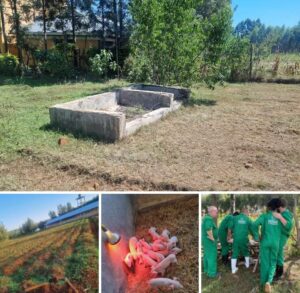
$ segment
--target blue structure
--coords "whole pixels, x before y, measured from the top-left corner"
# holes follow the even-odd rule
[[[47,221],[45,225],[46,228],[58,224],[62,222],[68,221],[74,218],[74,220],[79,217],[83,217],[86,215],[90,215],[94,210],[94,214],[98,214],[99,205],[99,201],[98,199],[87,203],[64,214],[61,215]]]

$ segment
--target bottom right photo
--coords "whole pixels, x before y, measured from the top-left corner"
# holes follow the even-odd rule
[[[300,194],[208,194],[201,197],[202,204],[201,227],[201,243],[202,251],[201,255],[202,293],[237,293],[255,293],[259,292],[292,293],[300,292]]]

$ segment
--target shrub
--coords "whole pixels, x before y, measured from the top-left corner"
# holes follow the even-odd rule
[[[117,66],[116,62],[112,60],[113,56],[111,52],[106,50],[101,50],[100,53],[89,59],[90,63],[90,68],[92,73],[99,77],[103,77],[107,78],[109,71],[116,71],[117,67]]]
[[[19,62],[16,56],[9,54],[0,54],[0,74],[7,75],[12,75],[16,74],[18,68]]]
[[[48,51],[47,55],[45,57],[45,61],[39,65],[42,72],[43,73],[51,76],[60,78],[63,77],[70,77],[73,73],[73,68],[71,64],[64,54],[62,54],[59,50],[55,49],[53,49]]]

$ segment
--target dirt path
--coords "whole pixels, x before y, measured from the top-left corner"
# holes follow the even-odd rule
[[[34,147],[21,152],[20,158],[0,166],[0,190],[158,190],[300,190],[300,176],[298,171],[300,167],[300,85],[262,84],[235,84],[211,91],[202,87],[194,88],[194,105],[185,107],[157,123],[142,129],[135,135],[115,144],[95,144],[87,148],[85,141],[75,140],[68,147],[46,150]]]

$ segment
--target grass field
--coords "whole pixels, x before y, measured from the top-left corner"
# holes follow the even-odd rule
[[[300,164],[299,138],[300,134],[300,85],[290,85],[262,83],[230,84],[212,91],[200,85],[194,85],[192,98],[188,104],[159,122],[143,128],[136,134],[114,144],[77,137],[49,129],[49,106],[89,95],[114,89],[126,85],[125,81],[112,80],[106,83],[84,82],[57,84],[45,81],[25,81],[20,84],[7,80],[0,84],[0,190],[167,190],[295,190],[300,188],[299,168]],[[63,136],[69,138],[69,145],[58,146],[58,139]]]
[[[51,292],[68,292],[65,286],[65,278],[68,278],[75,288],[80,292],[98,292],[98,246],[97,239],[98,235],[94,234],[94,225],[97,225],[97,221],[89,220],[81,220],[35,233],[29,236],[20,237],[15,239],[0,242],[0,292],[4,293],[23,292],[27,289],[37,285],[45,283],[46,286],[50,286]]]

